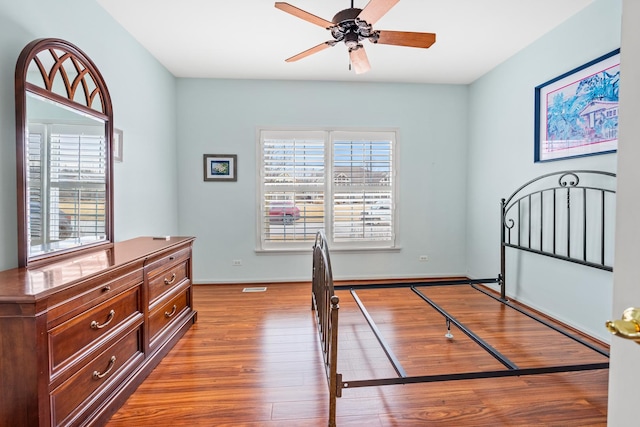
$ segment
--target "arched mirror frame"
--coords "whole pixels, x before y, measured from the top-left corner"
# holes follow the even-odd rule
[[[91,59],[76,46],[64,40],[52,38],[36,39],[27,45],[22,51],[17,61],[15,77],[17,181],[18,230],[18,261],[20,267],[42,265],[83,251],[92,250],[113,244],[113,156],[112,152],[113,116],[111,100],[104,79]],[[105,177],[104,238],[87,244],[81,244],[32,256],[29,249],[29,205],[28,172],[29,164],[27,156],[28,133],[27,128],[27,93],[55,102],[83,114],[90,115],[105,122],[105,149],[106,153]],[[28,76],[29,67],[38,70],[42,81],[33,82],[33,76]],[[50,66],[37,56],[42,52],[48,52],[53,59]],[[54,91],[54,84],[59,85],[62,81],[66,94],[62,95]]]

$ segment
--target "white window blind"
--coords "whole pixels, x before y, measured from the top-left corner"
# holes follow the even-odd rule
[[[333,247],[358,249],[375,247],[380,248],[390,248],[395,246],[397,222],[395,212],[395,131],[333,131],[261,130],[259,156],[261,164],[259,204],[258,244],[261,249],[309,249],[318,230],[324,230]]]
[[[78,236],[97,236],[102,238],[106,237],[105,226],[105,211],[106,189],[105,183],[106,169],[106,142],[102,135],[90,135],[79,133],[53,133],[51,140],[51,178],[52,192],[56,193],[65,211],[70,215],[76,226],[74,228]]]

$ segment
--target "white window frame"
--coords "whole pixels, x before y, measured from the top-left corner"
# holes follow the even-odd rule
[[[320,188],[324,193],[324,222],[322,227],[329,241],[332,251],[389,250],[397,250],[399,224],[397,211],[398,201],[398,130],[393,128],[374,129],[330,128],[258,128],[257,133],[257,165],[256,236],[256,252],[290,252],[309,251],[313,244],[313,240],[289,241],[269,241],[266,230],[269,219],[265,206],[265,195],[268,191],[265,182],[264,138],[292,138],[293,134],[297,138],[322,138],[324,142],[324,185]],[[391,144],[390,161],[391,173],[384,180],[385,184],[367,187],[367,192],[389,192],[391,196],[389,205],[390,225],[385,228],[386,235],[384,240],[369,238],[356,239],[348,237],[346,240],[334,239],[334,196],[339,190],[334,182],[334,143],[336,139],[371,141],[389,140]],[[305,189],[304,185],[295,188]],[[391,184],[386,184],[390,178]],[[370,199],[363,199],[370,202]]]

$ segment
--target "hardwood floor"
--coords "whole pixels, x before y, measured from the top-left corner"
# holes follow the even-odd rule
[[[199,320],[109,422],[108,427],[138,426],[327,426],[328,391],[313,319],[309,284],[271,284],[265,293],[243,293],[240,285],[200,285],[194,287],[194,298]],[[337,426],[606,426],[608,370],[583,372],[347,389],[337,401]],[[453,340],[445,339],[445,320],[408,289],[358,290],[359,295],[409,375],[423,375],[485,369],[500,369],[502,365],[453,327]],[[581,363],[607,361],[604,357],[582,347],[465,286],[425,289],[424,293],[520,366],[529,367],[552,363]],[[347,291],[340,291],[339,361],[337,370],[348,380],[396,376]]]

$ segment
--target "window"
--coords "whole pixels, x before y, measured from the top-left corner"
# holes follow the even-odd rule
[[[29,127],[27,153],[29,164],[29,196],[30,201],[29,218],[29,237],[32,254],[44,253],[51,248],[65,248],[68,242],[84,241],[91,242],[105,237],[106,165],[106,142],[104,138],[104,123],[99,123],[94,126],[67,124],[37,124],[31,123]]]
[[[260,130],[259,157],[261,172],[259,177],[258,244],[260,250],[271,250],[310,249],[318,230],[324,230],[333,249],[395,248],[396,232],[395,155],[396,131]]]

